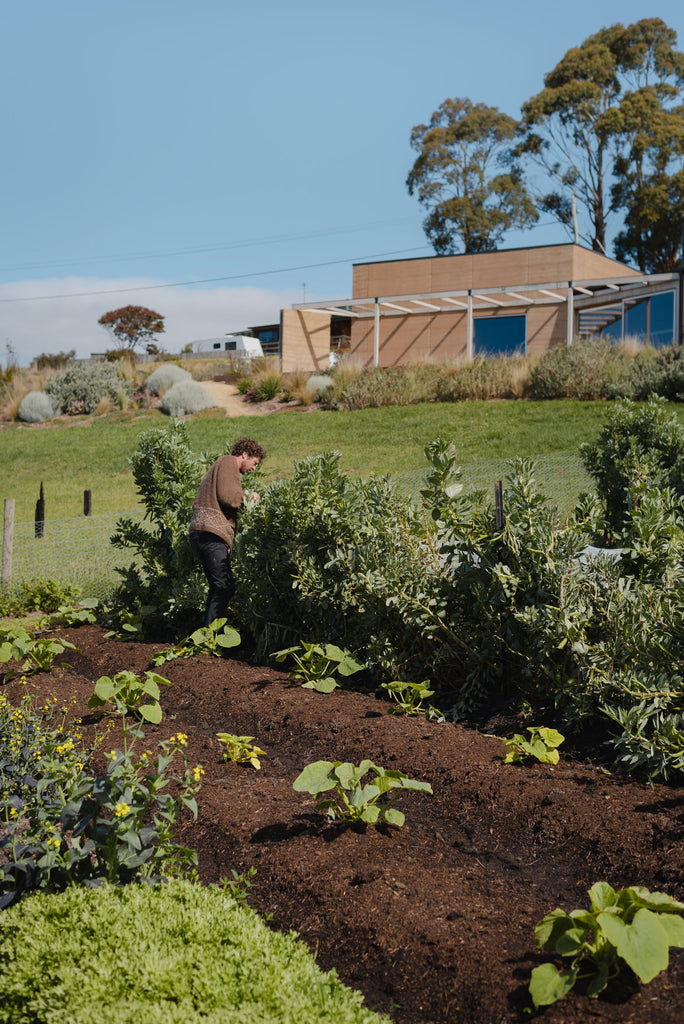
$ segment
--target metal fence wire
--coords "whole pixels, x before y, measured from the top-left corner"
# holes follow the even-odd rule
[[[134,553],[114,548],[110,542],[118,521],[122,517],[138,522],[143,520],[143,510],[137,509],[131,512],[63,519],[46,520],[43,525],[43,535],[36,538],[34,521],[15,524],[10,590],[34,580],[52,578],[64,584],[77,585],[83,597],[106,598],[121,579],[115,568],[130,565]],[[538,490],[566,516],[571,512],[580,493],[594,490],[594,485],[576,453],[556,453],[532,458]],[[491,495],[493,502],[495,481],[502,480],[504,507],[505,503],[506,477],[511,473],[511,460],[485,460],[464,464],[462,468],[462,482],[467,490],[480,489]],[[417,497],[426,476],[425,469],[402,473],[392,477],[398,492],[409,499]]]

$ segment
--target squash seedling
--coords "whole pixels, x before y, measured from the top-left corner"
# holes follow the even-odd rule
[[[616,891],[606,882],[597,882],[589,891],[591,906],[589,910],[573,910],[568,914],[558,908],[545,916],[535,929],[535,940],[538,948],[572,958],[569,966],[562,972],[553,964],[547,963],[533,969],[529,989],[535,1008],[552,1004],[564,996],[580,979],[586,982],[585,994],[595,998],[624,967],[630,968],[645,985],[669,966],[669,946],[684,947],[684,904],[662,893],[635,886]]]
[[[159,666],[168,661],[178,658],[186,658],[198,654],[207,653],[220,657],[224,654],[226,650],[238,646],[241,642],[241,636],[234,628],[227,626],[227,618],[217,618],[209,626],[199,628],[177,644],[171,647],[155,653],[152,660],[155,666]]]
[[[317,800],[315,809],[325,811],[330,820],[338,820],[345,825],[356,823],[376,824],[382,821],[399,826],[404,825],[405,814],[391,806],[402,791],[409,790],[432,793],[429,783],[411,779],[398,770],[385,770],[369,760],[362,760],[358,767],[348,762],[317,761],[306,766],[292,785],[295,791],[311,793]],[[377,801],[391,791],[395,791],[393,797],[380,805]],[[369,771],[375,774],[373,781],[364,785],[362,781]],[[323,797],[327,793],[331,793],[330,797]]]
[[[117,711],[124,715],[131,713],[148,722],[158,724],[162,718],[162,710],[159,703],[160,685],[173,685],[169,680],[152,671],[146,671],[144,680],[131,671],[125,670],[118,673],[112,678],[105,676],[99,678],[95,685],[95,691],[88,701],[88,708],[103,709],[109,704]],[[143,703],[146,697],[151,697],[151,702]]]
[[[265,755],[265,751],[255,746],[250,745],[255,737],[249,736],[240,736],[227,733],[218,733],[217,737],[224,745],[223,758],[224,762],[230,760],[237,763],[250,763],[256,770],[260,769],[259,756]]]
[[[289,675],[300,682],[303,688],[313,689],[319,692],[330,693],[339,685],[339,680],[334,676],[348,677],[363,670],[364,666],[355,660],[349,651],[344,651],[334,644],[320,645],[303,641],[299,644],[274,653],[273,657],[278,662],[282,662],[288,657],[295,661],[296,667]]]
[[[564,740],[564,736],[554,729],[546,727],[527,727],[531,737],[527,739],[521,734],[515,734],[512,738],[503,740],[509,750],[503,763],[523,763],[528,759],[533,758],[542,763],[556,764],[559,760],[559,753],[557,748]]]

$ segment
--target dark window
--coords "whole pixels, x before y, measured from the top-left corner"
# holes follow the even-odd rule
[[[234,340],[225,342],[225,351],[236,351],[237,346],[237,342]]]
[[[219,342],[215,342],[212,347],[213,347],[214,350],[222,348],[221,347],[221,343]]]
[[[523,314],[518,316],[482,317],[474,319],[473,345],[474,355],[512,355],[518,353],[524,354],[526,346],[526,318]]]

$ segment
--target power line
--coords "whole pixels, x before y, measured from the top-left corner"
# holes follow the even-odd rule
[[[7,298],[0,298],[0,303],[29,302],[93,296],[164,289],[245,279],[348,263],[365,262],[369,260],[415,252],[432,247],[424,244],[423,246],[386,252],[362,257],[347,258],[295,266],[221,277],[152,285],[132,286],[121,288],[82,292]]]
[[[152,252],[110,256],[91,256],[60,261],[50,261],[0,266],[0,272],[8,273],[20,270],[42,269],[53,267],[65,267],[99,263],[155,259],[231,250],[314,238],[393,226],[415,222],[414,216],[347,227],[330,227],[311,232],[303,232],[275,237],[190,247]]]

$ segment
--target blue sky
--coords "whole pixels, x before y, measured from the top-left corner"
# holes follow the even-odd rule
[[[387,256],[423,256],[432,253],[422,230],[423,211],[404,184],[415,155],[410,148],[411,127],[425,122],[446,97],[467,96],[519,117],[520,104],[543,87],[543,77],[569,49],[603,26],[657,16],[677,31],[680,49],[684,49],[684,4],[667,0],[654,10],[630,0],[580,0],[569,6],[545,2],[469,4],[443,0],[348,0],[343,4],[314,0],[240,0],[120,0],[115,5],[96,0],[3,0],[3,108],[0,226],[0,362],[5,366],[9,344],[23,365],[40,352],[102,351],[110,342],[96,320],[106,311],[130,304],[149,305],[167,318],[163,346],[176,352],[187,342],[275,320],[282,305],[350,295],[352,262]],[[564,230],[545,217],[533,231],[508,234],[504,247],[568,242]]]

